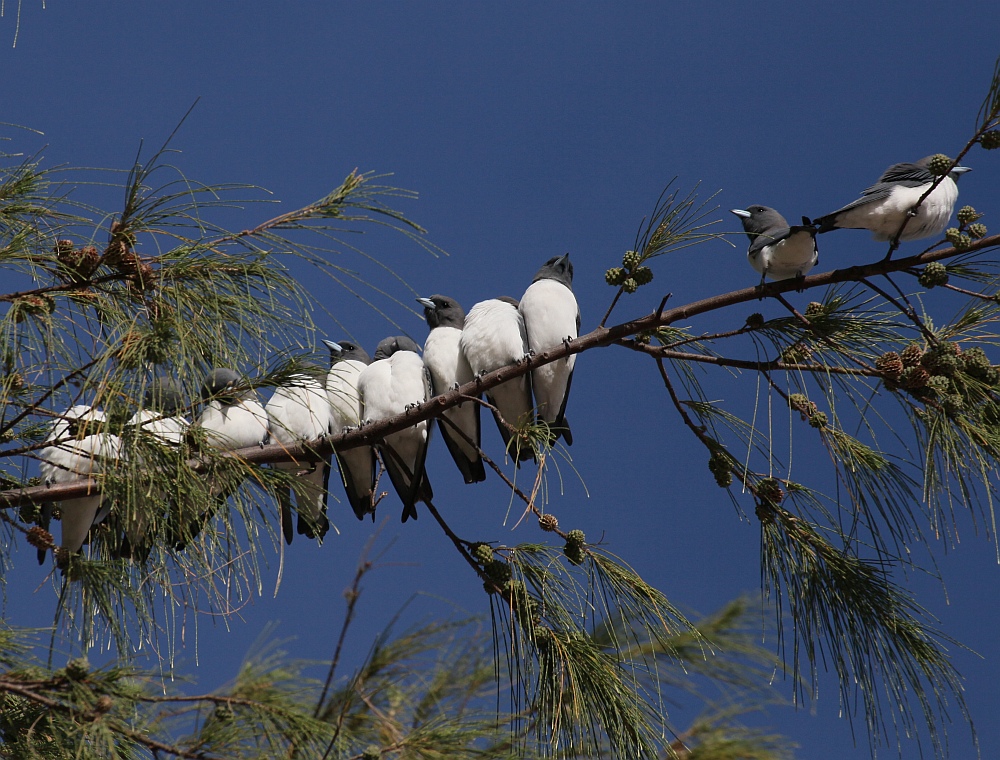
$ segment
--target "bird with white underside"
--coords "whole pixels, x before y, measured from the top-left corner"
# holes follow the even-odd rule
[[[568,254],[550,258],[539,270],[520,300],[518,309],[524,321],[529,351],[535,354],[551,349],[576,338],[579,332],[580,320],[579,306],[572,289],[573,267]],[[574,441],[565,414],[577,355],[571,355],[531,370],[531,383],[538,418],[548,424],[556,439],[561,435],[569,446]]]
[[[442,295],[434,295],[429,298],[417,298],[418,302],[424,307],[424,314],[430,331],[424,345],[423,360],[430,373],[434,394],[439,395],[473,381],[473,372],[460,346],[465,317],[464,309],[453,299]],[[438,421],[439,429],[453,460],[467,484],[485,481],[486,475],[480,451],[481,435],[479,403],[467,400],[443,412]]]

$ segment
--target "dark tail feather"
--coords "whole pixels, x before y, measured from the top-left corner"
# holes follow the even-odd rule
[[[561,421],[560,426],[556,429],[557,435],[561,436],[568,446],[573,444],[573,438],[568,419],[564,416]]]
[[[38,526],[48,531],[50,526],[52,513],[54,508],[54,503],[46,502],[41,505],[39,516],[37,522]],[[48,553],[48,549],[38,549],[37,552],[38,565],[44,565]]]
[[[279,491],[278,496],[280,508],[281,522],[282,531],[286,544],[290,545],[293,539],[294,533],[292,517],[291,492],[290,488],[282,487]]]

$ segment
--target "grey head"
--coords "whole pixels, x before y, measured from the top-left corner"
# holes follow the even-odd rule
[[[233,370],[226,368],[216,368],[209,372],[201,386],[201,397],[203,401],[208,401],[214,398],[225,404],[231,404],[236,402],[242,394],[233,390],[243,382],[241,376]]]
[[[543,279],[551,279],[561,283],[572,291],[573,267],[569,257],[571,255],[567,253],[561,256],[551,258],[541,267],[533,278],[532,282],[536,282]]]
[[[156,377],[151,383],[144,395],[144,405],[147,409],[167,414],[174,414],[180,411],[184,406],[181,389],[176,381],[168,377]]]
[[[385,338],[379,342],[373,359],[376,361],[387,358],[400,351],[410,351],[419,355],[420,350],[419,347],[413,340],[406,336],[395,336]]]
[[[323,342],[330,351],[331,365],[343,360],[355,360],[360,361],[366,365],[371,363],[372,359],[362,347],[348,340],[343,340],[338,343],[330,340],[323,339]]]
[[[461,306],[452,298],[441,295],[434,295],[429,298],[419,298],[415,299],[424,307],[425,318],[430,329],[442,326],[463,329],[465,321],[465,313]]]
[[[971,171],[971,167],[959,166],[955,166],[949,173],[949,177],[956,182],[958,181],[962,174]],[[923,158],[916,162],[916,165],[922,168],[928,167],[930,160],[935,156],[931,155]]]
[[[505,303],[512,306],[517,309],[519,305],[519,301],[509,296],[498,296],[495,300]]]
[[[733,208],[730,212],[740,217],[743,227],[751,242],[755,241],[758,235],[783,228],[788,229],[789,225],[783,216],[773,208],[760,205],[752,205],[745,210]]]

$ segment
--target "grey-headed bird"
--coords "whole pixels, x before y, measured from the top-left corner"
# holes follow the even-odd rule
[[[818,250],[815,239],[816,229],[809,224],[790,226],[783,216],[772,208],[760,205],[752,205],[745,210],[734,209],[730,212],[740,217],[744,229],[750,241],[747,257],[754,270],[761,274],[761,287],[766,279],[781,280],[805,276],[818,262]]]
[[[876,184],[863,191],[861,197],[838,210],[813,220],[819,227],[818,232],[823,233],[840,228],[871,230],[876,241],[892,241],[912,208],[938,177],[927,170],[933,156],[928,156],[914,163],[905,162],[892,165],[881,176]],[[920,206],[907,224],[900,237],[901,242],[939,235],[949,223],[958,195],[957,181],[963,173],[970,171],[968,167],[956,166],[941,181]]]
[[[120,437],[105,431],[106,420],[104,412],[87,405],[75,405],[54,421],[47,440],[49,444],[40,451],[40,473],[46,485],[71,483],[101,472],[108,460],[118,458],[120,451]],[[95,494],[64,500],[58,504],[61,512],[61,547],[70,552],[78,552],[85,542],[92,526],[107,514],[107,509],[102,510],[103,495]],[[55,505],[48,503],[42,505],[40,526],[47,529]],[[44,563],[46,551],[38,550],[39,565]]]
[[[205,406],[194,426],[203,431],[208,444],[222,451],[232,450],[265,444],[268,439],[268,423],[266,413],[253,390],[245,387],[239,374],[229,368],[217,368],[209,372],[201,387],[201,395]],[[197,535],[215,512],[226,503],[227,498],[238,488],[239,483],[231,479],[226,483],[209,482],[209,492],[216,505],[208,512],[182,524],[172,525],[171,540],[175,549],[181,550]]]
[[[286,383],[277,387],[264,409],[269,423],[270,441],[290,445],[318,439],[331,433],[333,421],[331,406],[324,385],[309,375],[297,373],[291,376]],[[274,467],[294,473],[296,477],[291,487],[280,488],[278,495],[283,533],[286,543],[291,544],[293,537],[291,511],[291,497],[293,491],[298,512],[297,533],[322,541],[329,528],[326,500],[331,461],[328,456],[323,462],[277,462]]]
[[[378,345],[372,363],[362,371],[358,381],[358,388],[363,406],[364,422],[368,423],[396,416],[429,399],[432,395],[430,376],[419,354],[419,346],[407,336],[384,338]],[[391,481],[404,506],[402,521],[418,517],[414,503],[434,498],[424,467],[431,426],[425,420],[403,430],[386,436],[378,447]]]
[[[467,314],[460,342],[461,347],[475,376],[478,377],[506,366],[518,365],[529,352],[523,317],[518,310],[518,301],[505,296],[475,304]],[[514,427],[532,418],[531,383],[529,373],[506,381],[486,392],[487,399],[497,410],[493,414],[506,447],[510,447],[512,435],[507,425]],[[518,446],[516,456],[519,461],[534,458],[534,453],[530,446]]]
[[[424,345],[423,360],[430,373],[434,394],[439,395],[473,380],[473,373],[460,345],[465,318],[464,310],[454,299],[441,295],[434,295],[429,298],[419,298],[430,331]],[[479,403],[463,402],[441,413],[444,419],[438,419],[439,430],[456,465],[467,484],[485,481],[486,475],[479,449],[481,435]],[[456,432],[457,427],[465,437]]]
[[[358,390],[358,378],[372,360],[364,349],[347,340],[336,342],[323,340],[330,352],[331,366],[327,376],[326,389],[332,413],[332,433],[337,434],[359,427],[363,418],[361,401]],[[366,515],[371,514],[374,521],[373,495],[375,472],[375,452],[371,446],[362,446],[347,450],[335,452],[341,477],[348,500],[357,518],[362,521]]]
[[[520,300],[518,309],[523,318],[530,352],[539,353],[555,347],[578,336],[580,321],[579,307],[572,289],[573,267],[568,254],[550,259],[541,267]],[[572,355],[531,370],[531,382],[538,418],[547,422],[556,437],[561,435],[570,446],[573,440],[565,412],[575,365],[576,356]]]

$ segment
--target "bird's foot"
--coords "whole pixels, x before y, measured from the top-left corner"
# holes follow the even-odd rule
[[[414,409],[420,406],[420,403],[412,402],[404,405],[404,412],[407,413],[411,412]]]

